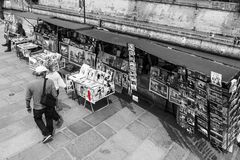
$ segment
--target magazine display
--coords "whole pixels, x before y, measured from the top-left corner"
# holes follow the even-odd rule
[[[101,70],[96,70],[92,68],[88,65],[87,64],[83,64],[79,72],[79,73],[70,76],[69,79],[71,79],[75,84],[75,88],[78,95],[82,97],[86,100],[94,104],[98,101],[110,95],[115,93],[114,76],[115,72],[116,71],[112,69],[108,69],[107,72],[99,71]]]
[[[35,70],[35,68],[41,65],[43,65],[47,67],[50,67],[48,66],[53,65],[54,67],[54,71],[58,71],[59,69],[59,63],[61,63],[61,64],[61,67],[64,67],[65,65],[66,64],[62,64],[62,63],[66,63],[65,62],[64,60],[59,60],[61,59],[61,55],[57,53],[50,52],[46,50],[44,50],[44,52],[37,54],[33,55],[30,57],[29,58],[29,66],[31,70]]]

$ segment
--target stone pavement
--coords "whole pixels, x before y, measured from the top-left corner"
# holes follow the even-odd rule
[[[240,155],[237,147],[232,154],[224,154],[213,149],[206,140],[200,137],[191,137],[177,125],[173,116],[164,112],[157,107],[147,102],[141,103],[141,107],[133,103],[130,103],[118,96],[110,96],[111,105],[99,109],[92,114],[89,108],[84,108],[75,101],[71,99],[62,91],[60,93],[61,104],[63,109],[60,113],[64,119],[64,125],[59,129],[57,129],[53,141],[47,144],[41,144],[42,136],[33,119],[32,114],[27,113],[25,106],[25,90],[27,83],[34,79],[26,62],[17,58],[15,53],[3,53],[4,47],[0,46],[1,50],[0,57],[0,160],[97,160],[202,160],[236,160],[240,159]],[[4,43],[3,35],[0,35],[0,44]],[[0,33],[3,33],[3,26],[0,24]]]

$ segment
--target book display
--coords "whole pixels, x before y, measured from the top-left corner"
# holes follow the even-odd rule
[[[87,100],[91,105],[94,104],[100,100],[109,96],[110,95],[115,93],[114,77],[114,73],[115,71],[111,69],[109,69],[105,72],[91,68],[88,64],[83,64],[79,72],[79,73],[69,76],[69,79],[73,81],[75,83],[75,87],[77,94],[78,95],[84,98],[86,102]]]
[[[43,50],[45,51],[31,56],[29,58],[29,67],[31,70],[35,70],[35,68],[41,65],[43,65],[47,67],[51,65],[52,65],[54,66],[54,70],[57,71],[60,69],[59,65],[60,62],[61,64],[60,66],[63,67],[66,65],[61,63],[65,63],[65,61],[64,60],[60,60],[61,56],[60,54],[47,51],[48,50]]]

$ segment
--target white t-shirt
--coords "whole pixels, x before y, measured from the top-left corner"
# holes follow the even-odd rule
[[[59,88],[59,87],[64,88],[66,87],[66,85],[61,77],[58,72],[54,71],[56,72],[49,72],[46,77],[46,78],[51,79],[54,83],[56,90],[60,89]]]

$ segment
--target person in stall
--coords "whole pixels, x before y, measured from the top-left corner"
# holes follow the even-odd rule
[[[26,35],[25,30],[23,28],[22,24],[18,22],[16,25],[17,26],[16,33],[18,37],[25,37]],[[1,46],[7,46],[7,50],[6,48],[5,52],[10,52],[11,50],[11,38],[8,36],[7,40],[6,38],[6,43]]]

